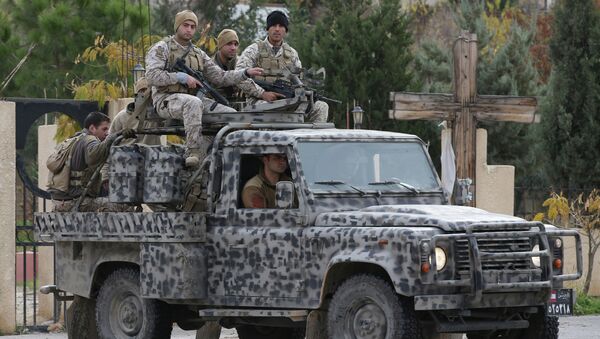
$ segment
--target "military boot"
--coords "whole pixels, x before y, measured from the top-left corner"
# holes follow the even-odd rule
[[[185,166],[189,168],[195,169],[198,168],[206,156],[206,152],[204,148],[200,147],[196,148],[188,148],[185,161]]]

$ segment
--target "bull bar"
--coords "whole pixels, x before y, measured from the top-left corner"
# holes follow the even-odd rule
[[[511,291],[526,290],[544,288],[552,288],[554,282],[560,282],[568,280],[575,280],[581,277],[583,264],[581,239],[579,233],[574,230],[559,230],[547,232],[543,223],[539,222],[521,223],[499,225],[500,231],[477,231],[490,229],[491,224],[475,224],[467,226],[465,233],[435,235],[430,239],[429,256],[431,260],[431,272],[433,272],[433,279],[430,283],[439,286],[462,287],[470,287],[473,300],[481,300],[483,292],[500,290]],[[518,259],[540,257],[540,266],[542,273],[540,281],[516,282],[503,283],[505,282],[492,283],[485,282],[482,264],[482,259]],[[437,266],[435,252],[436,245],[440,242],[449,242],[460,238],[468,240],[469,256],[469,279],[438,279]],[[577,273],[553,275],[552,256],[547,236],[558,237],[575,237]],[[498,253],[480,251],[477,240],[499,238],[508,239],[527,236],[531,239],[537,238],[541,250]],[[529,226],[529,231],[522,231],[524,226]],[[531,230],[537,227],[539,231]]]

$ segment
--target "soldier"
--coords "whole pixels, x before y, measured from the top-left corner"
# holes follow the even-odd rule
[[[166,118],[183,119],[186,136],[187,155],[186,160],[186,166],[197,166],[205,155],[207,145],[202,143],[202,113],[210,110],[214,103],[211,99],[198,97],[194,95],[201,84],[197,79],[183,72],[176,72],[172,70],[176,59],[184,57],[187,66],[194,70],[202,72],[208,81],[218,87],[233,85],[254,76],[262,74],[262,68],[247,68],[225,72],[212,61],[205,52],[195,47],[192,43],[192,38],[196,31],[198,20],[195,14],[187,9],[176,14],[174,27],[175,35],[166,38],[152,46],[147,56],[146,61],[147,68],[146,77],[152,89],[152,98],[159,116]],[[214,108],[213,112],[236,112],[232,108],[218,104]],[[259,95],[261,88],[255,85],[254,90],[248,89],[254,95]],[[249,88],[254,83],[250,82]]]
[[[135,138],[135,132],[131,129],[126,129],[117,134],[108,135],[110,119],[104,114],[100,112],[91,112],[84,121],[84,129],[57,146],[55,153],[50,156],[47,163],[50,173],[48,186],[53,202],[55,211],[62,212],[67,212],[71,210],[75,200],[81,196],[98,167],[103,165],[109,154],[110,146],[120,134],[125,138]],[[118,204],[110,204],[105,197],[100,198],[101,178],[96,176],[80,206],[79,211],[122,211],[127,210],[127,206]]]
[[[134,114],[136,103],[141,102],[146,95],[150,95],[147,91],[149,87],[146,79],[143,77],[134,84],[135,97],[134,102],[128,104],[126,108],[117,113],[115,117],[112,121],[109,128],[109,134],[114,134],[128,128],[137,130],[139,124],[139,120]],[[130,139],[120,142],[120,145],[131,144],[135,142],[150,145],[160,145],[160,136],[156,135],[144,135],[139,137],[136,139]],[[159,124],[155,122],[145,121],[143,125],[145,128],[158,127]]]
[[[239,41],[236,31],[229,29],[223,29],[217,37],[217,51],[213,57],[215,64],[225,71],[235,70],[235,67],[237,59],[237,53],[239,46]],[[219,87],[218,91],[231,102],[240,101],[240,96],[237,95],[239,91],[236,86]]]
[[[297,51],[287,44],[284,40],[288,30],[289,21],[286,15],[279,10],[275,10],[268,15],[266,28],[267,32],[267,37],[264,41],[259,41],[247,47],[237,61],[236,68],[241,69],[249,67],[259,67],[263,68],[265,72],[265,76],[257,76],[256,79],[272,83],[279,78],[276,74],[282,74],[285,70],[301,69],[302,67]],[[308,115],[308,120],[312,122],[327,122],[329,105],[322,101],[316,101]],[[244,92],[247,96],[254,96],[254,102],[259,98],[252,93],[252,83],[245,82],[238,85]]]
[[[286,154],[267,154],[261,157],[262,166],[258,174],[249,180],[244,186],[242,193],[242,200],[245,208],[276,208],[276,184],[280,181],[291,181],[291,178],[285,173],[288,167]]]

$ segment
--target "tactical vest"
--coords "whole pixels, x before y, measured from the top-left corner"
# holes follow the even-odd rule
[[[189,48],[182,48],[177,42],[173,41],[174,37],[168,37],[162,40],[166,42],[169,50],[169,54],[165,64],[164,70],[171,71],[175,63],[175,60],[183,56]],[[200,54],[196,48],[192,47],[187,54],[185,58],[185,62],[191,69],[203,72],[204,70],[204,62]],[[191,89],[184,85],[179,83],[158,87],[157,89],[159,93],[186,93],[195,95],[197,88]]]
[[[47,166],[50,170],[47,187],[56,193],[60,193],[60,198],[74,198],[82,193],[84,186],[91,177],[93,171],[88,168],[82,171],[71,170],[71,161],[73,153],[79,142],[86,142],[85,139],[89,137],[94,137],[82,133],[66,140],[57,146],[54,154],[50,156],[47,162]],[[55,155],[63,157],[60,161],[52,161]]]
[[[257,42],[259,54],[257,65],[257,67],[263,68],[266,74],[276,74],[281,73],[286,69],[293,69],[294,65],[292,60],[294,53],[291,47],[287,43],[283,42],[282,47],[282,53],[277,57],[272,55],[271,47],[268,42],[263,40]],[[276,80],[284,78],[282,77],[269,75],[267,76],[255,76],[256,79],[272,83]]]

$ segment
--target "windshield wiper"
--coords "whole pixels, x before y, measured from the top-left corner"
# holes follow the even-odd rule
[[[397,180],[393,179],[390,180],[381,181],[375,182],[371,182],[367,184],[370,185],[399,185],[416,194],[420,192],[413,186],[409,184],[401,182]]]
[[[361,195],[365,195],[366,193],[363,191],[354,186],[339,180],[326,180],[324,181],[320,181],[314,182],[314,184],[329,185],[334,186],[341,185],[345,185],[360,193]]]

